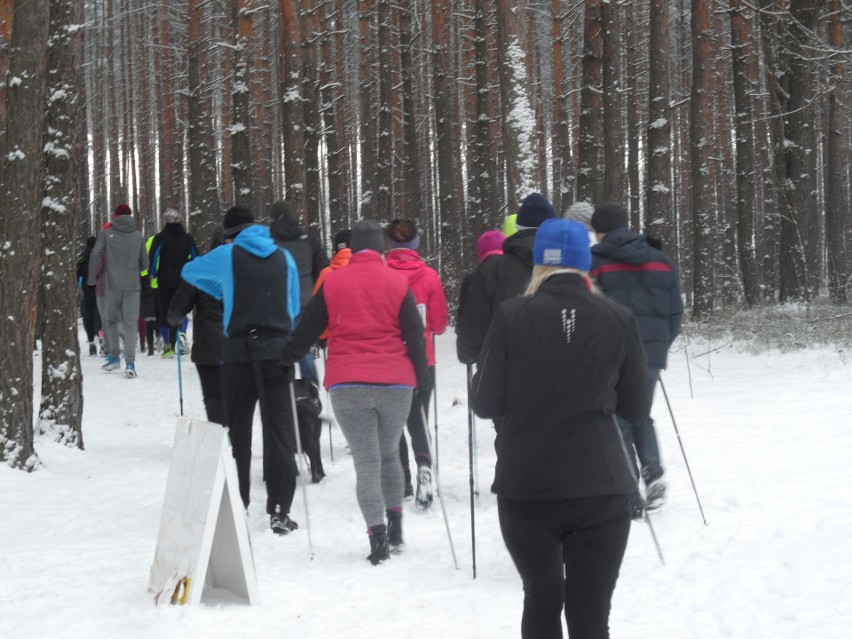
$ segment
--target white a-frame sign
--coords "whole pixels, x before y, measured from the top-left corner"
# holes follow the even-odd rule
[[[231,591],[252,605],[259,602],[256,574],[248,534],[246,519],[239,493],[236,469],[226,430],[220,425],[179,416],[177,425],[155,556],[150,575],[149,590],[155,593],[155,602],[164,601],[185,604],[199,604],[206,586]]]

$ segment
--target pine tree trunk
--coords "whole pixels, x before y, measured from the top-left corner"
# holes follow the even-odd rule
[[[231,145],[231,162],[235,205],[251,209],[254,203],[254,191],[250,131],[251,124],[250,119],[249,71],[250,65],[248,43],[252,32],[253,0],[232,0],[232,12],[234,32],[234,80],[231,90],[233,116],[230,129]],[[261,212],[254,210],[256,216]]]
[[[460,283],[460,259],[458,206],[458,199],[454,190],[454,184],[456,167],[452,141],[450,88],[447,73],[448,66],[449,30],[446,25],[450,15],[449,0],[432,0],[433,58],[433,73],[434,83],[433,92],[436,138],[435,142],[438,162],[439,212],[440,226],[440,271],[448,300],[457,300]]]
[[[420,190],[421,159],[418,150],[418,139],[416,115],[414,81],[416,72],[414,64],[413,51],[415,44],[415,34],[413,30],[412,11],[408,5],[399,8],[400,18],[400,66],[401,74],[403,145],[402,165],[404,196],[403,214],[405,217],[416,216],[423,211],[423,201]]]
[[[646,158],[647,164],[645,222],[645,232],[661,240],[664,246],[670,246],[673,239],[673,208],[671,174],[671,132],[669,62],[669,35],[668,2],[664,0],[650,0],[649,80],[649,102]]]
[[[301,79],[302,85],[302,105],[304,129],[305,203],[305,216],[303,220],[305,228],[309,227],[316,233],[320,232],[322,215],[321,210],[321,191],[319,147],[321,126],[319,95],[319,88],[317,80],[316,46],[315,42],[318,29],[316,21],[316,12],[303,10],[301,21],[301,33],[303,38]]]
[[[323,26],[320,54],[321,60],[320,75],[321,99],[323,106],[324,135],[325,139],[328,180],[328,206],[330,214],[330,235],[350,226],[348,221],[349,207],[349,200],[347,196],[347,186],[348,176],[345,145],[345,129],[339,126],[337,114],[343,109],[341,84],[344,79],[336,77],[333,57],[333,21],[324,17],[324,7],[320,6],[320,22]],[[332,19],[339,20],[341,15],[336,11]]]
[[[212,146],[212,116],[209,98],[210,87],[205,69],[208,59],[205,43],[208,39],[205,23],[206,11],[202,0],[189,0],[188,11],[189,15],[187,60],[188,88],[187,104],[188,112],[187,132],[189,159],[189,216],[191,229],[197,244],[201,250],[205,250],[221,217],[216,177],[216,160]]]
[[[40,226],[44,163],[42,133],[42,122],[46,93],[46,67],[49,24],[49,0],[15,0],[6,100],[6,154],[0,160],[3,164],[3,181],[0,187],[0,305],[3,310],[0,320],[0,459],[14,468],[32,470],[38,462],[33,445],[33,348],[35,341],[35,314],[37,309],[40,250]]]
[[[711,96],[709,92],[712,87],[711,78],[710,26],[708,0],[692,0],[691,25],[693,71],[690,112],[690,147],[692,187],[693,231],[693,318],[705,319],[712,314],[714,301],[714,281],[713,266],[716,247],[713,242],[713,186],[711,182],[710,147],[713,113]]]
[[[814,111],[812,104],[810,51],[811,47],[809,32],[815,22],[813,0],[791,0],[784,43],[788,47],[782,51],[779,90],[783,129],[782,147],[777,150],[781,161],[775,174],[781,178],[781,238],[780,301],[809,301],[817,294],[812,286],[810,225],[815,224],[816,201],[809,184],[812,176],[810,155],[814,154],[812,143]]]
[[[41,227],[42,245],[40,292],[41,303],[42,355],[41,406],[39,412],[39,432],[49,432],[56,441],[82,449],[83,387],[77,326],[78,310],[75,277],[76,251],[75,233],[81,200],[77,173],[84,165],[84,141],[79,136],[83,118],[82,73],[82,34],[78,28],[83,18],[83,0],[50,0],[50,36],[48,54],[49,84],[44,132],[45,146],[45,177]]]
[[[603,122],[604,161],[605,168],[603,194],[604,200],[627,204],[627,194],[624,167],[624,135],[623,112],[621,106],[623,93],[620,69],[621,48],[618,10],[613,2],[604,2],[602,6],[602,19],[604,28],[603,49],[603,101],[604,105]]]
[[[826,185],[826,234],[828,289],[831,302],[837,304],[846,304],[847,259],[846,254],[847,248],[845,239],[848,222],[848,202],[844,198],[844,172],[847,166],[847,155],[844,134],[848,135],[845,110],[846,101],[844,87],[844,62],[839,59],[830,66],[830,77],[832,84],[828,99],[828,113]],[[828,28],[829,44],[837,51],[842,51],[844,43],[840,0],[828,0],[828,10],[830,15]]]
[[[9,53],[11,42],[13,18],[13,0],[0,0],[0,78],[5,79],[9,66]],[[6,119],[6,81],[0,82],[0,131],[5,131]],[[5,136],[0,135],[0,158],[5,157]],[[0,163],[0,183],[2,183],[2,163]]]
[[[376,169],[376,195],[373,213],[377,219],[390,221],[394,218],[391,205],[393,189],[392,168],[393,153],[392,108],[392,84],[391,49],[390,0],[378,0],[377,16],[378,20],[378,59],[379,97],[377,118],[378,150]]]
[[[552,203],[557,211],[564,211],[571,202],[573,191],[572,158],[570,135],[570,123],[568,99],[568,82],[565,68],[566,14],[562,11],[561,0],[551,0],[552,35],[553,39],[553,80],[552,121],[553,129],[552,144],[553,150],[552,157],[553,185]]]
[[[374,0],[359,0],[359,69],[360,91],[359,118],[360,140],[360,198],[359,207],[360,217],[375,217],[376,181],[377,160],[376,153],[376,125],[373,109],[375,102],[376,70],[374,64],[374,48],[371,30],[374,11]]]
[[[284,147],[284,174],[286,186],[286,197],[293,205],[300,218],[304,218],[305,204],[305,186],[304,123],[301,99],[301,35],[297,12],[297,0],[278,0],[281,12],[283,42],[281,47],[283,60],[281,69],[283,89],[282,98],[282,128]]]
[[[580,106],[577,190],[577,201],[598,202],[603,198],[603,181],[601,177],[605,172],[601,147],[604,133],[603,124],[602,76],[603,38],[604,28],[601,7],[601,0],[585,0],[581,101]]]
[[[761,292],[755,257],[754,236],[754,204],[756,200],[755,185],[759,177],[755,172],[755,153],[752,123],[756,116],[752,96],[757,92],[753,20],[755,15],[746,8],[745,0],[731,0],[730,20],[732,45],[731,50],[733,73],[735,135],[736,151],[736,221],[738,254],[745,301],[750,308],[760,302]]]

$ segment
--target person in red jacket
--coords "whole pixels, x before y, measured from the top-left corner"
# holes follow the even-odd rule
[[[377,221],[362,219],[353,228],[351,247],[353,254],[348,266],[328,274],[320,289],[305,307],[299,324],[282,352],[281,363],[287,367],[304,355],[328,326],[328,356],[324,379],[336,417],[350,447],[356,474],[356,493],[360,509],[367,525],[371,551],[368,558],[374,566],[390,557],[390,545],[397,546],[402,543],[401,521],[404,481],[399,455],[399,442],[414,392],[427,392],[430,386],[424,340],[424,328],[406,277],[385,266],[382,254],[384,250],[384,233]]]
[[[417,252],[420,236],[415,221],[398,219],[391,222],[387,229],[389,250],[385,255],[388,267],[403,273],[406,277],[425,326],[425,339],[430,378],[434,387],[436,361],[435,357],[433,335],[443,334],[448,322],[448,311],[444,289],[437,271],[429,267]],[[424,419],[428,417],[430,394],[422,392],[413,399],[407,421],[407,425],[418,470],[417,481],[416,504],[419,510],[424,511],[430,508],[433,500],[432,478],[428,426]],[[411,480],[407,442],[403,433],[400,442],[400,455],[406,482],[406,497],[412,493]]]

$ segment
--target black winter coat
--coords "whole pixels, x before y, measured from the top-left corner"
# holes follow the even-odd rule
[[[635,315],[645,350],[648,366],[665,369],[670,346],[680,332],[684,306],[681,295],[678,275],[667,255],[650,244],[647,237],[635,233],[624,227],[610,231],[600,243],[592,247],[592,274],[603,292],[610,298],[632,310]]]
[[[156,235],[149,250],[150,270],[152,277],[157,277],[158,287],[168,289],[177,289],[181,283],[181,270],[186,263],[198,256],[198,250],[193,237],[188,234],[180,223],[167,223],[161,232]]]
[[[222,358],[222,346],[225,340],[222,323],[223,319],[223,303],[188,283],[183,280],[172,298],[168,310],[167,321],[170,326],[177,327],[188,313],[194,308],[195,312],[193,320],[193,342],[191,354],[191,359],[194,363],[204,365],[220,365]]]
[[[295,220],[283,217],[274,221],[270,227],[271,234],[277,245],[284,248],[290,252],[296,262],[299,271],[301,308],[305,307],[311,297],[313,289],[321,271],[330,265],[329,260],[317,239],[304,233]]]
[[[469,364],[476,362],[495,311],[502,301],[522,295],[530,281],[532,270],[532,250],[537,229],[527,229],[518,232],[506,239],[503,245],[504,254],[489,256],[464,280],[460,296],[456,323],[457,347],[457,356],[462,363]]]
[[[559,273],[547,278],[535,294],[503,302],[497,312],[486,337],[472,385],[474,411],[483,418],[495,418],[497,463],[492,491],[503,497],[527,501],[547,501],[630,493],[635,485],[614,416],[616,412],[632,423],[640,423],[649,413],[645,360],[634,317],[626,309],[590,291],[586,280],[574,273]]]

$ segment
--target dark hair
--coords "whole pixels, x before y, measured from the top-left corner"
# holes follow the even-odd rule
[[[415,221],[407,219],[406,220],[394,219],[389,225],[387,229],[388,237],[395,242],[404,243],[412,241],[418,234],[417,226]]]

